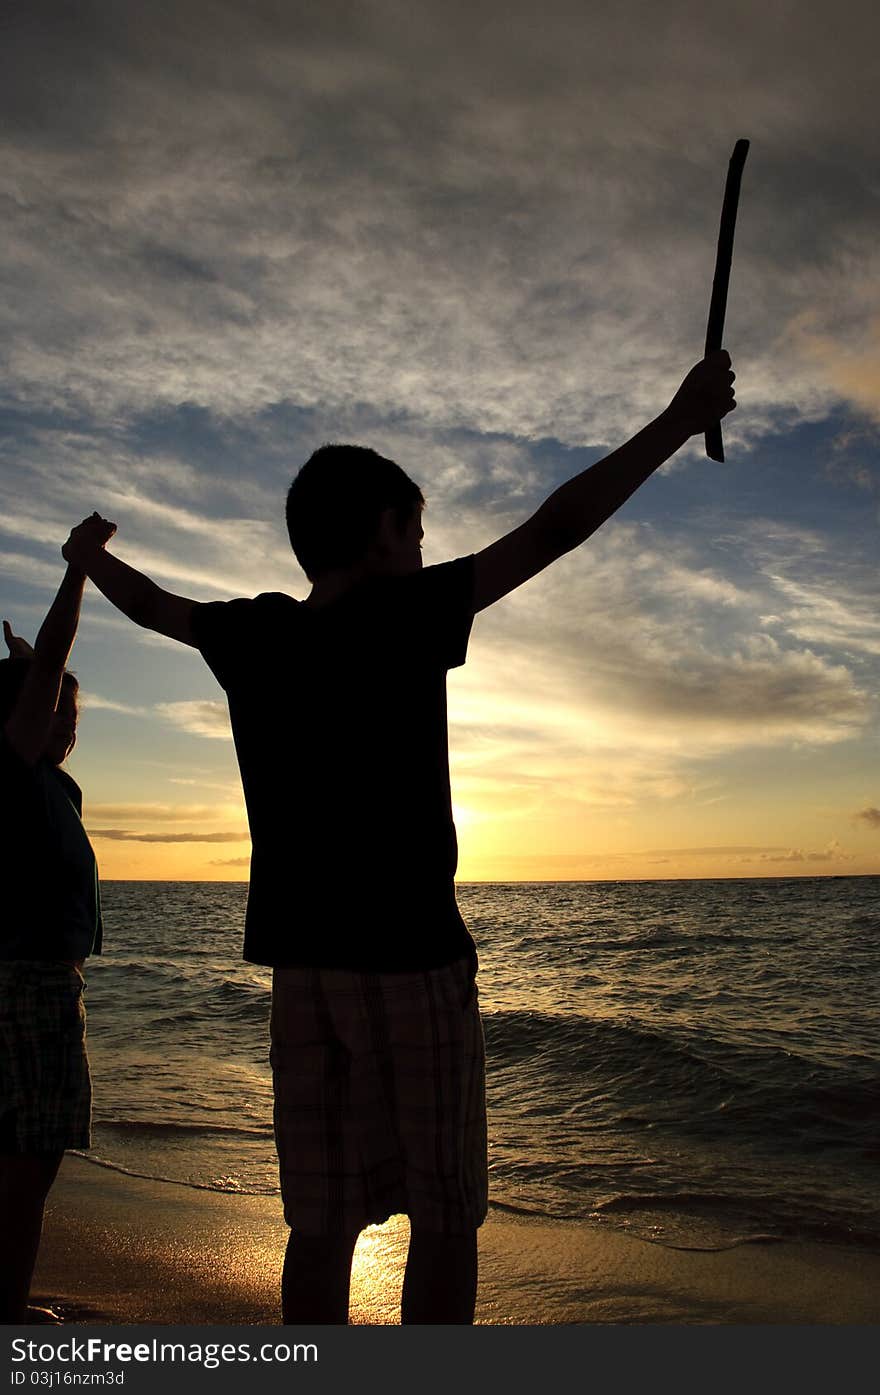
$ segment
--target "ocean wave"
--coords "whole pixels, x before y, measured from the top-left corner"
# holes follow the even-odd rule
[[[113,1161],[79,1150],[73,1149],[69,1151],[91,1165],[123,1175],[138,1179],[172,1185],[185,1187],[189,1189],[234,1195],[249,1195],[253,1196],[280,1195],[280,1188],[268,1188],[248,1187],[228,1179],[212,1181],[201,1181],[171,1177],[160,1173],[135,1170]]]
[[[212,1136],[224,1138],[261,1139],[274,1137],[271,1125],[246,1128],[239,1126],[203,1123],[162,1122],[151,1120],[138,1120],[112,1119],[97,1117],[92,1122],[96,1129],[132,1136],[161,1138],[181,1135],[195,1139],[200,1136]]]
[[[867,1072],[871,1063],[860,1057],[828,1066],[778,1044],[735,1043],[719,1035],[660,1029],[631,1022],[519,1011],[488,1013],[484,1018],[491,1098],[505,1108],[513,1087],[519,1095],[518,1117],[552,1115],[605,1121],[609,1128],[639,1130],[647,1126],[671,1129],[681,1136],[759,1142],[763,1151],[779,1154],[787,1147],[836,1147],[841,1153],[872,1152],[879,1144],[876,1120],[880,1114],[880,1075]]]
[[[657,1193],[617,1195],[596,1203],[596,1215],[624,1220],[624,1229],[665,1247],[679,1249],[722,1249],[750,1243],[806,1241],[880,1251],[880,1229],[866,1225],[864,1216],[846,1214],[782,1194],[758,1193],[745,1196],[707,1190],[703,1192],[686,1190]],[[681,1237],[696,1228],[705,1228],[714,1233],[711,1243],[696,1244]]]
[[[852,916],[847,922],[846,929],[860,936],[871,937],[880,936],[880,917],[874,914],[862,914]]]
[[[574,1012],[562,1014],[528,1009],[483,1010],[483,1021],[487,1045],[501,1061],[552,1055],[561,1065],[577,1071],[587,1065],[656,1068],[658,1061],[676,1061],[689,1068],[704,1068],[716,1078],[752,1082],[767,1073],[784,1073],[789,1080],[800,1075],[819,1086],[828,1085],[871,1106],[878,1101],[875,1093],[880,1087],[880,1074],[873,1076],[874,1060],[862,1054],[838,1052],[835,1065],[825,1065],[805,1041],[800,1052],[795,1048],[796,1032],[741,1029],[737,1040],[732,1040],[728,1030],[709,1031],[704,1025],[693,1026],[672,1017],[666,1026],[658,1013],[648,1021],[631,1016],[591,1016]],[[854,1071],[850,1078],[843,1074],[847,1069]]]
[[[713,1060],[680,1035],[628,1019],[594,1018],[572,1014],[564,1016],[525,1010],[485,1012],[484,1022],[487,1050],[498,1063],[505,1064],[540,1061],[542,1068],[552,1067],[558,1072],[590,1079],[612,1074],[649,1072],[656,1081],[658,1072],[674,1070],[683,1078],[702,1072],[714,1082],[731,1080],[735,1074],[728,1058],[723,1065],[719,1059],[728,1046],[719,1041],[714,1044],[719,1060]],[[710,1039],[704,1038],[704,1046],[711,1048]]]
[[[212,1024],[222,1024],[225,1033],[234,1032],[241,1026],[260,1028],[264,1033],[268,1025],[270,1006],[270,990],[262,985],[236,982],[203,969],[190,971],[187,975],[168,972],[162,987],[142,980],[134,984],[127,980],[125,988],[128,1011],[136,1011],[151,1031],[192,1027],[210,1030]],[[125,1023],[121,1017],[117,1023],[117,1030],[124,1035]],[[155,972],[145,973],[144,978],[156,977]],[[105,1008],[102,1003],[98,1009],[99,1014]]]

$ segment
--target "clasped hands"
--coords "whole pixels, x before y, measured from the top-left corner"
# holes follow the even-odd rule
[[[63,558],[72,566],[87,570],[87,564],[98,550],[104,547],[117,530],[117,525],[105,519],[95,511],[90,516],[74,527],[61,549]]]

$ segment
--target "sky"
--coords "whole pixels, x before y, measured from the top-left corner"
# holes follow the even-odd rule
[[[203,601],[275,591],[308,594],[284,530],[285,489],[312,449],[330,439],[364,443],[397,460],[427,494],[425,564],[476,551],[525,519],[558,484],[615,448],[663,409],[703,347],[724,178],[735,139],[752,141],[742,185],[725,339],[736,372],[737,410],[724,422],[725,463],[710,462],[695,437],[587,543],[475,620],[467,666],[449,675],[451,766],[462,881],[880,874],[878,530],[880,526],[880,266],[875,58],[880,28],[874,4],[557,0],[391,2],[11,0],[0,23],[0,318],[0,610],[32,640],[65,569],[59,549],[72,525],[96,509],[119,525],[111,550],[170,590]],[[71,663],[83,686],[79,742],[70,762],[103,878],[245,879],[247,824],[222,691],[197,652],[134,627],[90,586]]]

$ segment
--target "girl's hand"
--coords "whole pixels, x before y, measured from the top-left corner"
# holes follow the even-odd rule
[[[3,620],[3,635],[12,658],[32,658],[34,653],[32,646],[23,638],[14,634],[9,621]]]

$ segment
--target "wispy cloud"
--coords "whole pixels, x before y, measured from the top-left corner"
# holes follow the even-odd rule
[[[151,714],[151,708],[123,702],[115,699],[106,698],[94,692],[88,692],[83,695],[82,705],[93,710],[113,712],[129,716],[145,717]]]
[[[225,702],[218,700],[191,700],[157,704],[156,711],[164,718],[174,725],[194,735],[216,739],[230,739],[231,733],[228,712]]]
[[[54,565],[21,552],[6,551],[0,554],[0,569],[7,578],[14,578],[18,582],[56,590],[63,575],[64,569],[63,563]]]
[[[102,820],[115,820],[145,822],[196,822],[207,819],[218,820],[228,817],[241,817],[241,804],[212,804],[176,805],[153,803],[114,804],[104,803],[89,803],[87,811],[90,818]]]
[[[686,857],[706,857],[756,855],[767,857],[790,851],[785,846],[752,846],[722,845],[713,847],[695,847],[650,849],[645,852],[645,856]]]
[[[217,790],[231,796],[239,793],[239,785],[226,781],[214,781],[204,777],[173,777],[169,777],[168,783],[190,787],[194,787]]]
[[[842,593],[830,590],[827,583],[798,581],[781,575],[772,575],[771,579],[788,604],[784,624],[789,633],[806,643],[819,644],[837,650],[860,651],[880,657],[880,617],[878,613],[876,593],[860,595],[844,589]]]
[[[205,843],[239,843],[249,841],[250,833],[246,830],[235,832],[195,832],[165,833],[143,832],[119,829],[102,829],[88,827],[89,838],[113,841],[170,844]]]
[[[850,862],[854,860],[854,855],[846,851],[837,840],[832,840],[821,850],[806,850],[799,848],[790,848],[780,853],[768,851],[763,853],[756,859],[749,858],[743,860],[774,864],[783,863],[792,864],[811,863]]]

